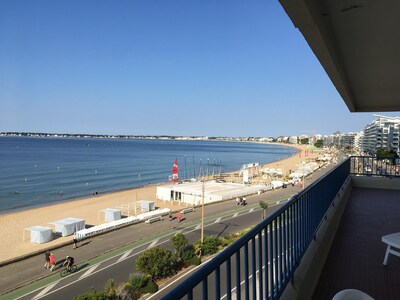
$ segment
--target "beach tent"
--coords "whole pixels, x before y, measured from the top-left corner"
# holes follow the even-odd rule
[[[53,233],[51,228],[42,226],[34,226],[27,229],[28,231],[29,229],[31,236],[31,242],[33,243],[40,244],[51,241],[53,238]]]
[[[84,219],[72,218],[66,218],[64,219],[52,222],[50,224],[55,226],[55,233],[56,235],[67,236],[74,234],[76,232],[85,228],[85,221]]]
[[[107,208],[99,211],[100,212],[104,212],[105,220],[107,222],[118,220],[122,219],[121,218],[121,210],[117,209]]]
[[[65,220],[73,223],[74,225],[74,232],[76,232],[80,230],[85,229],[85,221],[84,219],[69,217],[70,218],[66,218]]]
[[[140,203],[141,207],[141,211],[151,211],[155,210],[155,203],[154,201],[144,200],[139,200],[141,201],[137,201]]]
[[[51,223],[50,224],[55,226],[55,234],[59,236],[66,236],[71,235],[75,232],[75,228],[74,223],[72,223],[64,219],[62,220],[55,221]]]

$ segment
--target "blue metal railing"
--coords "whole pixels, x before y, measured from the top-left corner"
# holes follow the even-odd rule
[[[351,159],[351,166],[350,173],[353,175],[365,175],[369,176],[371,175],[375,176],[394,177],[400,177],[400,163],[399,159],[396,159],[392,157],[383,157],[359,156],[352,156]]]
[[[350,172],[350,159],[348,159],[339,166],[290,199],[283,207],[258,224],[244,236],[223,251],[162,298],[166,300],[173,299],[219,299],[223,298],[230,300],[234,294],[236,299],[266,299],[278,299],[291,279],[309,245],[315,237],[317,230],[322,223],[330,206]],[[225,273],[225,277],[221,281],[221,273]]]

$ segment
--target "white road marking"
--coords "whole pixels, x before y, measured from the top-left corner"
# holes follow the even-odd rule
[[[153,242],[146,248],[149,249],[153,247],[158,243],[159,239],[155,239],[157,240],[153,240]]]
[[[50,291],[49,294],[52,294],[73,285],[81,280],[81,278],[86,279],[82,276],[76,280],[73,281],[59,287],[54,290]],[[96,270],[93,273],[93,269],[88,275],[92,275],[98,273],[115,265],[119,263],[116,260],[115,262],[105,266],[100,269]],[[38,288],[33,291],[31,291],[17,298],[18,299],[19,299],[38,291],[42,288]],[[101,262],[102,263],[115,258],[121,255],[122,254],[118,254],[116,255],[111,257]],[[197,225],[195,229],[189,231],[186,233],[190,233],[201,228],[201,224]],[[139,248],[143,246],[141,245],[134,247],[133,250],[137,250]],[[134,254],[138,255],[141,253],[145,251],[146,250],[141,250]],[[162,237],[166,237],[172,235],[169,233]],[[211,226],[211,224],[206,224],[205,227]],[[165,243],[169,241],[170,240],[167,240],[160,243]],[[76,273],[84,272],[82,271],[77,270],[79,271]],[[199,267],[203,265],[203,264],[199,266],[197,267]],[[96,269],[97,267],[99,265],[96,265]],[[58,282],[61,280],[57,281]]]
[[[59,281],[57,281],[49,285],[45,288],[38,294],[33,298],[31,299],[38,299],[42,297],[57,284],[58,284]]]
[[[222,218],[217,218],[219,219],[216,219],[214,223],[219,223],[220,222]]]
[[[133,250],[134,249],[132,249],[128,251],[123,254],[118,260],[118,262],[125,260],[131,253]]]
[[[96,268],[101,264],[96,264],[98,265],[95,265],[87,270],[79,279],[85,278],[86,277],[92,273],[92,272],[96,270]]]

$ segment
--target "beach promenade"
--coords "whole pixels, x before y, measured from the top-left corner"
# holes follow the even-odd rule
[[[27,257],[2,266],[0,269],[0,299],[9,299],[6,293],[37,281],[41,281],[47,284],[53,281],[60,279],[59,272],[61,268],[60,266],[67,255],[73,256],[79,269],[87,269],[99,262],[103,258],[113,255],[121,249],[121,254],[128,246],[133,248],[140,245],[148,243],[166,233],[181,230],[190,223],[192,227],[194,222],[199,222],[201,219],[201,209],[199,208],[192,212],[184,215],[184,220],[179,224],[176,219],[170,222],[167,217],[161,221],[150,224],[142,223],[136,224],[81,241],[77,249],[73,250],[71,239],[51,250],[55,255],[58,262],[57,268],[52,272],[48,270],[44,269],[44,253],[31,254]],[[273,206],[277,201],[281,202],[300,191],[301,186],[289,186],[288,188],[276,190],[259,195],[255,195],[247,197],[248,203],[247,207],[237,206],[235,200],[230,200],[209,205],[205,207],[206,220],[212,222],[222,214],[232,214],[239,211],[247,211],[251,209],[259,210],[261,219],[261,209],[259,206],[259,200],[267,198],[271,205],[267,213],[272,213],[280,206]],[[307,180],[307,184],[311,184],[312,180]],[[318,175],[322,175],[321,171]],[[35,288],[35,283],[32,288]]]
[[[0,294],[38,279],[49,276],[49,271],[43,268],[44,261],[43,254],[47,249],[55,253],[57,259],[63,258],[67,255],[73,255],[77,258],[77,262],[85,261],[108,252],[113,249],[117,249],[132,242],[144,240],[150,236],[164,232],[170,229],[173,230],[176,224],[163,221],[150,224],[140,223],[82,241],[82,246],[73,253],[72,246],[72,236],[60,237],[50,242],[38,245],[23,239],[23,233],[25,228],[38,225],[47,226],[50,222],[68,217],[83,218],[88,225],[96,225],[104,223],[104,217],[99,216],[99,210],[115,207],[139,200],[151,200],[156,202],[156,206],[160,208],[167,207],[176,212],[186,207],[157,200],[156,194],[157,185],[91,197],[86,199],[71,201],[33,209],[0,215],[0,234],[3,238],[0,250]],[[272,168],[281,168],[285,173],[295,170],[301,164],[302,160],[297,154],[289,158],[262,166]],[[286,197],[299,191],[300,187],[296,186],[247,198],[256,199],[261,196],[268,199],[272,196],[278,198]],[[208,208],[213,214],[231,209],[233,200],[225,202],[212,204],[212,209]],[[199,210],[187,215],[188,220],[200,219]],[[317,154],[310,154],[309,158],[315,158]],[[234,172],[230,175],[235,178]],[[252,202],[257,203],[257,199]]]

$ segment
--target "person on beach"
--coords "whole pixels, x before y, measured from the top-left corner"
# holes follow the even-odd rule
[[[50,252],[47,250],[44,255],[45,259],[45,261],[44,268],[46,269],[50,268]]]
[[[76,234],[77,233],[74,233],[73,238],[73,249],[74,251],[77,247],[78,249],[78,240]]]
[[[49,259],[50,267],[50,271],[53,271],[56,265],[56,261],[55,257],[53,253],[50,253]]]

